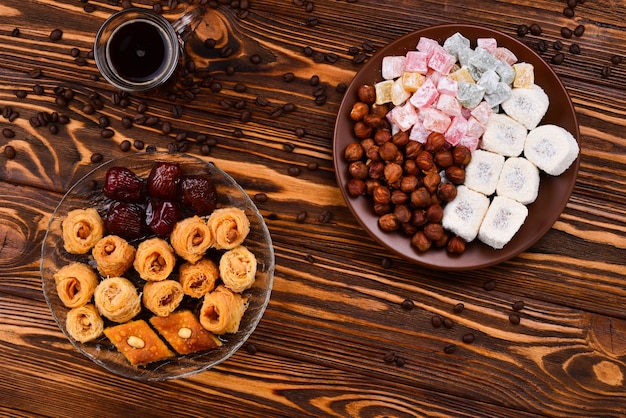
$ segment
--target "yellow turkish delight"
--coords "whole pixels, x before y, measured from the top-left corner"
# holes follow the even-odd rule
[[[531,88],[534,84],[534,68],[532,64],[528,63],[517,63],[512,66],[515,72],[515,77],[513,83],[513,87],[518,88]]]

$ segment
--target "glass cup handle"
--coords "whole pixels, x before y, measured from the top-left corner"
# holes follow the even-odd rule
[[[172,22],[172,26],[177,34],[179,42],[182,48],[184,43],[191,33],[193,33],[203,19],[205,12],[203,5],[195,5],[189,9],[180,17],[176,21]]]

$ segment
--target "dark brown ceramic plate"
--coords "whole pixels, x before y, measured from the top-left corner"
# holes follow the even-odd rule
[[[425,28],[408,34],[389,44],[377,52],[356,75],[345,95],[340,107],[335,127],[333,148],[335,169],[339,185],[348,206],[366,231],[383,245],[404,258],[430,268],[444,270],[468,270],[491,266],[507,260],[526,250],[539,240],[552,226],[565,208],[576,181],[580,157],[560,176],[552,177],[542,173],[538,199],[528,207],[529,213],[525,223],[512,240],[502,250],[496,250],[476,240],[468,244],[465,252],[460,255],[450,255],[443,249],[434,249],[421,253],[411,246],[409,238],[400,232],[388,233],[378,227],[378,217],[374,214],[371,201],[364,197],[353,198],[347,194],[346,185],[349,179],[348,165],[343,158],[343,151],[347,145],[358,140],[353,134],[353,122],[348,115],[357,98],[357,90],[360,85],[373,84],[382,80],[381,65],[384,55],[402,55],[415,48],[420,37],[434,38],[442,44],[444,40],[458,31],[473,42],[473,48],[477,38],[492,37],[515,53],[519,61],[533,64],[535,69],[535,83],[542,87],[550,99],[550,107],[540,124],[555,124],[567,129],[580,144],[580,133],[574,107],[566,90],[559,78],[549,65],[531,49],[515,38],[487,28],[471,25],[452,24]]]

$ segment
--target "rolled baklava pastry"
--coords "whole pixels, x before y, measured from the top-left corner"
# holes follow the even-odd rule
[[[221,256],[219,266],[220,276],[225,286],[234,292],[239,293],[251,287],[255,280],[257,265],[256,257],[244,246],[239,246],[226,252]]]
[[[196,215],[182,220],[176,223],[170,235],[170,242],[176,253],[182,258],[189,262],[194,263],[201,259],[207,250],[213,243],[213,236],[210,229],[204,220]]]
[[[94,301],[99,313],[103,316],[114,322],[122,323],[128,321],[136,316],[141,311],[141,300],[134,285],[128,279],[121,277],[110,277],[100,282],[96,288],[94,294]]]
[[[158,281],[165,280],[172,272],[176,263],[176,257],[173,249],[166,241],[160,238],[152,238],[140,243],[137,249],[133,266],[142,279],[149,281]]]
[[[233,292],[222,285],[220,285],[212,292],[205,295],[199,318],[201,325],[207,330],[215,334],[234,333],[238,331],[241,320],[248,305],[248,299],[239,294]]]
[[[85,209],[78,209],[70,211],[65,219],[62,223],[62,232],[64,243],[64,247],[67,252],[74,254],[84,254],[90,251],[94,246],[104,235],[104,224],[102,219],[96,209],[91,208]]]
[[[97,268],[101,275],[106,276],[121,276],[133,265],[136,249],[124,239],[115,235],[107,235],[97,242],[92,251],[92,255],[97,264]]]
[[[76,262],[63,267],[59,271],[53,275],[56,285],[57,295],[65,306],[69,308],[75,308],[87,304],[91,299],[98,284],[98,277],[91,267],[87,264]]]
[[[190,263],[183,263],[179,269],[178,279],[182,287],[185,294],[195,298],[199,298],[214,290],[216,282],[219,277],[219,269],[215,262],[207,258],[203,258],[194,264]]]
[[[183,289],[179,282],[172,280],[165,280],[161,281],[151,282],[146,283],[143,289],[143,294],[142,298],[144,306],[156,315],[159,316],[167,316],[177,308],[181,302],[184,296]]]
[[[231,249],[243,243],[250,230],[250,222],[243,210],[235,207],[228,207],[215,210],[208,219],[207,223],[214,237],[214,247],[217,249]]]
[[[102,319],[98,313],[96,307],[92,304],[88,304],[86,305],[71,309],[67,314],[66,321],[66,329],[72,338],[82,343],[94,340],[95,339],[102,335],[104,324]]]

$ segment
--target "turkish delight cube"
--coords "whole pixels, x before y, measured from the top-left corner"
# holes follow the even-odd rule
[[[422,123],[418,122],[413,125],[409,134],[409,139],[415,141],[419,142],[423,144],[426,143],[427,139],[431,132],[430,130],[426,129]]]
[[[493,53],[497,47],[497,42],[495,38],[478,38],[477,41],[477,46],[493,54]]]
[[[403,105],[394,107],[388,114],[390,121],[398,127],[401,131],[407,131],[417,122],[418,118],[417,112],[415,108],[408,102]]]
[[[534,66],[529,63],[517,63],[512,66],[515,72],[515,77],[513,83],[513,87],[529,88],[534,85]]]
[[[375,84],[376,95],[376,99],[375,104],[382,104],[388,103],[392,101],[392,92],[394,81],[392,80],[385,80]]]
[[[405,71],[410,72],[416,72],[422,74],[426,74],[428,71],[428,60],[429,56],[426,52],[418,51],[408,51],[406,55],[405,67]]]
[[[440,94],[436,104],[436,108],[450,116],[461,116],[462,107],[458,100],[456,99],[455,95],[445,94]]]
[[[404,89],[403,82],[403,78],[397,78],[394,82],[392,89],[392,103],[396,106],[400,105],[407,101],[411,97],[411,92]]]
[[[389,80],[397,78],[401,76],[404,71],[406,58],[405,56],[384,56],[382,62],[382,76],[385,80]]]
[[[466,134],[468,126],[468,122],[463,116],[457,116],[453,118],[451,123],[445,133],[444,136],[446,140],[450,145],[455,146],[459,144],[462,139]]]
[[[415,92],[425,82],[426,78],[424,75],[418,72],[411,72],[405,71],[402,76],[403,87],[406,91],[411,92]]]
[[[426,53],[429,58],[433,53],[435,49],[441,48],[441,47],[437,41],[433,39],[425,37],[420,37],[420,38],[416,47],[417,50]]]
[[[514,80],[515,76],[515,71],[512,66],[507,63],[503,61],[499,61],[499,62],[495,70],[500,77],[500,81],[507,84],[512,84]]]
[[[471,75],[469,71],[468,67],[464,66],[450,74],[448,78],[457,82],[457,83],[462,81],[464,82],[471,83],[475,83],[475,81]]]
[[[439,73],[445,75],[449,74],[452,68],[456,61],[456,57],[454,55],[450,54],[444,49],[441,47],[437,47],[439,48],[434,49],[432,54],[428,62],[428,66]]]
[[[472,109],[478,105],[482,100],[484,96],[485,91],[484,87],[475,84],[464,82],[460,82],[458,86],[457,98],[462,105],[469,109]]]
[[[420,111],[424,118],[423,123],[424,127],[429,130],[440,133],[445,133],[451,123],[451,119],[450,116],[437,109],[432,107],[428,107]]]
[[[489,119],[493,112],[490,106],[486,102],[482,102],[471,110],[471,115],[479,122],[484,126],[486,125]]]
[[[469,136],[480,138],[483,134],[485,129],[484,125],[479,122],[475,117],[471,116],[467,120],[468,123],[466,133]]]
[[[497,47],[492,53],[496,58],[510,65],[512,65],[518,61],[518,59],[514,53],[507,48],[505,47]]]
[[[448,77],[443,77],[438,80],[437,85],[437,89],[440,94],[456,95],[458,87],[458,82]]]
[[[439,95],[435,85],[430,78],[425,81],[423,85],[419,87],[417,91],[411,96],[410,101],[412,105],[419,109],[429,106],[435,102]]]
[[[507,84],[502,82],[498,82],[496,87],[494,91],[490,93],[485,95],[484,99],[488,104],[492,108],[502,103],[508,99],[511,95],[511,87]]]
[[[500,80],[499,75],[493,70],[486,70],[481,76],[477,83],[479,85],[485,88],[485,93],[488,94],[495,92],[497,86]]]
[[[457,32],[451,36],[444,41],[443,48],[449,53],[453,55],[458,58],[458,53],[461,49],[466,48],[470,48],[470,40],[458,32]]]

